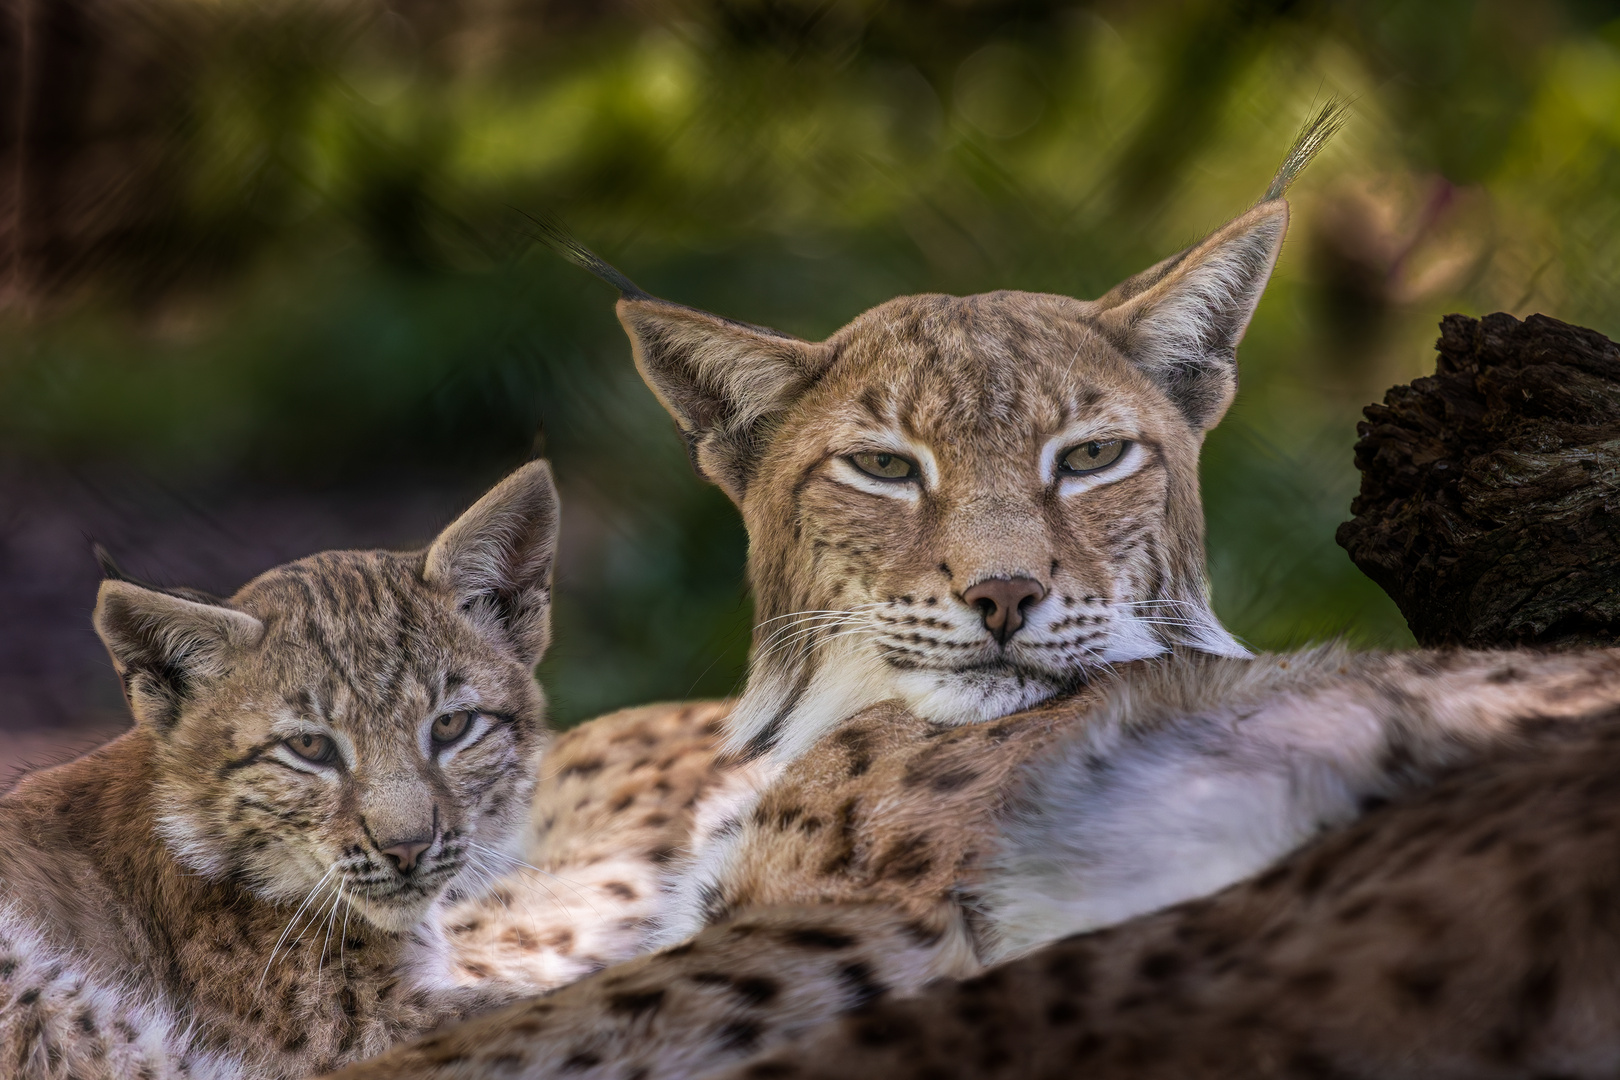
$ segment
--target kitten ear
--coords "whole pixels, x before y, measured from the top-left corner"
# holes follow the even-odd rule
[[[635,362],[645,381],[676,421],[686,439],[689,455],[698,473],[721,487],[739,506],[763,446],[763,433],[771,418],[786,409],[828,365],[832,350],[824,344],[808,342],[767,329],[740,323],[644,295],[625,295],[617,304],[618,316],[632,342]]]
[[[1219,421],[1235,396],[1237,385],[1236,348],[1247,327],[1280,252],[1288,220],[1288,204],[1280,198],[1264,202],[1229,223],[1198,244],[1121,283],[1096,302],[1098,325],[1140,369],[1164,390],[1196,429],[1206,430]]]
[[[224,675],[233,652],[252,647],[263,637],[264,625],[247,613],[154,590],[126,581],[110,579],[101,583],[93,618],[94,627],[109,652],[137,721],[165,730],[176,722],[182,705],[196,683]]]
[[[452,591],[458,608],[507,643],[525,664],[536,664],[548,646],[551,582],[559,515],[558,501],[549,463],[540,459],[519,468],[486,494],[441,533],[426,552],[423,581]]]

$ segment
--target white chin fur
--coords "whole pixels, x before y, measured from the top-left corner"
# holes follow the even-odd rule
[[[1034,706],[1064,689],[1058,681],[1025,675],[1021,677],[1000,671],[982,670],[951,672],[928,670],[896,671],[893,679],[897,696],[917,715],[936,723],[956,725],[989,721]]]
[[[354,911],[373,925],[387,932],[398,933],[408,932],[422,923],[435,898],[430,896],[416,903],[403,905],[392,905],[370,902],[360,897],[350,895]]]
[[[893,670],[857,639],[833,641],[825,652],[822,661],[797,705],[780,726],[780,737],[771,755],[778,762],[792,761],[805,753],[825,734],[851,716],[874,704],[897,696],[892,677]]]

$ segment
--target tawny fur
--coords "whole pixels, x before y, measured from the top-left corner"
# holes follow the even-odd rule
[[[222,1080],[238,1075],[241,1063],[231,1055],[210,1053],[194,1044],[193,1032],[168,1009],[113,972],[91,975],[82,958],[50,944],[35,926],[7,906],[0,906],[0,1055],[0,1073],[8,1077],[35,1077],[53,1080],[124,1080],[128,1078]]]
[[[882,903],[909,919],[916,936],[938,945],[935,973],[963,975],[979,969],[977,938],[962,902],[962,885],[975,880],[994,839],[994,821],[1008,805],[1020,771],[1094,703],[1097,689],[1091,687],[1059,703],[985,724],[942,726],[921,720],[893,701],[864,710],[783,770],[758,796],[718,829],[718,838],[676,877],[654,941],[672,945],[736,913],[781,905]],[[701,922],[687,922],[692,912],[701,913]]]
[[[440,1080],[524,1076],[615,1077],[688,1076],[826,1021],[898,986],[916,988],[925,980],[934,948],[914,937],[906,920],[882,905],[847,908],[826,905],[762,910],[707,930],[688,943],[616,966],[551,994],[436,1033],[335,1074],[347,1080],[430,1077]]]
[[[1076,693],[1091,673],[1172,647],[1243,654],[1214,618],[1205,593],[1196,461],[1204,429],[1218,417],[1236,384],[1232,354],[1279,244],[1287,208],[1279,201],[1254,210],[1185,255],[1162,263],[1093,303],[1024,293],[900,298],[867,313],[819,346],[645,298],[620,308],[644,372],[682,422],[750,479],[733,485],[707,449],[699,463],[738,499],[751,534],[750,571],[761,616],[747,692],[723,717],[731,765],[718,771],[713,743],[656,751],[659,760],[695,753],[685,769],[719,789],[709,808],[752,797],[746,786],[809,750],[829,728],[875,702],[910,698],[915,715],[942,724],[988,719],[1060,692]],[[526,857],[534,865],[449,920],[457,979],[469,983],[491,975],[551,987],[702,924],[699,908],[664,913],[662,936],[638,935],[662,860],[641,860],[642,840],[618,832],[630,817],[579,818],[565,796],[541,790],[537,815],[559,819],[536,834],[583,837],[619,853],[612,872],[578,867],[538,847]],[[926,463],[927,491],[905,501],[852,488],[842,454],[883,437],[901,440]],[[977,581],[1020,573],[1039,579],[1050,594],[1027,611],[1027,625],[1006,644],[996,643],[962,593]],[[1083,488],[1054,479],[1052,458],[1076,440],[1095,436],[1129,438],[1132,456],[1117,481]],[[1151,327],[1182,334],[1193,299],[1206,306],[1201,325],[1211,351],[1202,360],[1141,340]],[[704,841],[681,819],[662,845],[689,858]],[[635,898],[606,897],[591,883],[603,872],[629,886]],[[769,444],[734,446],[741,429],[764,423]],[[606,774],[583,781],[592,787],[619,783]],[[722,858],[725,836],[704,851]]]
[[[1320,831],[1353,821],[1364,799],[1389,797],[1512,732],[1525,717],[1574,718],[1620,703],[1620,661],[1615,653],[1439,652],[1356,654],[1331,647],[1247,660],[1190,655],[1127,665],[1061,703],[985,724],[954,728],[922,722],[891,702],[854,717],[775,779],[679,878],[656,942],[672,944],[738,910],[810,902],[891,903],[943,941],[938,975],[959,975],[1073,932],[1104,926],[1226,886],[1269,865]]]
[[[13,916],[0,971],[0,1016],[5,1016],[3,1055],[19,1065],[16,1077],[80,1076],[71,1062],[97,1058],[102,1044],[141,1046],[158,1075],[182,1075],[192,1059],[218,1058],[213,1067],[223,1076],[297,1077],[379,1051],[398,1040],[513,997],[516,992],[447,990],[412,972],[427,955],[416,935],[380,930],[340,909],[329,893],[316,910],[260,902],[236,880],[210,880],[177,863],[158,839],[152,736],[141,728],[76,761],[24,779],[0,804],[9,841],[0,863]]]
[[[1503,755],[1536,753],[1620,706],[1620,653],[1450,652],[1355,656],[1321,649],[1315,653],[1244,661],[1210,658],[1148,663],[1081,699],[985,725],[957,727],[921,723],[894,706],[876,706],[787,768],[728,834],[734,856],[711,884],[710,909],[717,922],[680,945],[570,986],[534,1005],[474,1021],[345,1072],[349,1080],[390,1077],[420,1080],[483,1076],[641,1078],[688,1077],[779,1041],[820,1017],[831,1021],[848,1007],[844,986],[857,970],[865,995],[904,997],[940,976],[959,977],[1040,940],[1009,941],[1008,900],[1050,883],[1024,866],[1031,815],[1043,810],[1061,826],[1066,808],[1040,786],[1078,758],[1115,779],[1174,750],[1193,767],[1221,762],[1202,794],[1263,790],[1294,780],[1282,805],[1261,801],[1249,817],[1210,815],[1206,847],[1186,851],[1194,869],[1221,864],[1225,880],[1173,877],[1188,891],[1152,896],[1149,906],[1172,904],[1239,880],[1386,800],[1412,798],[1449,770],[1476,763],[1486,778]],[[1153,841],[1169,831],[1153,816],[1175,793],[1126,791],[1111,806],[1120,821],[1140,815],[1145,825],[1137,855],[1111,850],[1103,871],[1155,874],[1167,869]],[[845,944],[810,969],[802,952],[769,935],[752,935],[752,948],[729,932],[807,903],[819,927]],[[766,978],[777,966],[794,974],[748,993],[746,1040],[737,1038],[731,1014],[703,1015],[703,1001],[745,1007],[713,989],[738,978]],[[1233,950],[1247,964],[1265,969],[1272,944],[1261,937]],[[1587,777],[1594,814],[1606,812],[1609,786],[1597,766]],[[1396,846],[1402,825],[1429,830],[1428,818],[1407,814],[1382,827]],[[1077,858],[1050,872],[1087,887],[1086,863]],[[1092,839],[1083,815],[1065,836],[1081,852]],[[1231,736],[1217,754],[1207,744],[1212,726]],[[1380,907],[1367,933],[1400,910]],[[1247,849],[1233,837],[1253,829]],[[636,1009],[621,1006],[632,986]],[[1127,898],[1138,888],[1125,874]]]
[[[1235,350],[1276,259],[1287,220],[1287,204],[1273,199],[1236,218],[1196,246],[1126,281],[1096,302],[1021,292],[898,298],[865,313],[822,343],[806,342],[637,294],[619,302],[639,369],[678,421],[700,470],[737,501],[750,536],[749,573],[759,617],[746,689],[726,719],[725,747],[773,777],[854,714],[884,701],[919,721],[944,726],[989,721],[1082,688],[1115,667],[1175,651],[1234,657],[1249,655],[1217,622],[1206,589],[1197,461],[1204,437],[1236,393]],[[732,845],[720,836],[674,890],[653,944],[670,944],[710,920],[708,886]],[[1032,588],[1014,633],[998,636],[973,589],[1013,578]],[[1069,454],[1098,440],[1123,448],[1110,465],[1085,475],[1065,471]],[[908,461],[911,474],[893,482],[862,473],[856,459],[879,451]]]
[[[659,909],[662,876],[676,860],[693,855],[699,802],[723,792],[748,770],[745,764],[718,760],[721,726],[731,702],[643,706],[600,717],[560,735],[549,749],[535,794],[525,859],[528,864],[503,877],[485,893],[451,905],[443,915],[452,979],[471,987],[492,979],[545,991],[646,951],[650,924]]]
[[[420,553],[329,552],[267,571],[224,602],[112,580],[103,584],[95,622],[124,684],[137,722],[134,730],[78,760],[26,777],[0,799],[0,1059],[8,1076],[305,1076],[378,1051],[397,1040],[511,999],[526,986],[459,986],[449,976],[435,904],[511,867],[548,737],[533,666],[546,646],[556,503],[546,464],[534,462],[510,476]]]
[[[1210,1080],[1245,1077],[1429,1080],[1543,1077],[1604,1078],[1620,1070],[1620,873],[1613,853],[1620,830],[1620,717],[1610,714],[1590,729],[1538,736],[1534,749],[1514,745],[1309,846],[1265,874],[1217,895],[1054,945],[970,981],[939,986],[912,1000],[886,1000],[727,1071],[684,1073],[722,1080],[992,1080],[1065,1075],[1136,1080]]]

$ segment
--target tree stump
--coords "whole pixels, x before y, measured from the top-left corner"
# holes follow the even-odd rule
[[[1500,312],[1478,320],[1453,314],[1442,319],[1436,374],[1390,390],[1382,403],[1367,406],[1354,453],[1362,487],[1336,537],[1358,567],[1395,600],[1420,644],[1469,646],[1613,644],[1620,636],[1620,388],[1620,347],[1599,333],[1536,314],[1522,322]]]

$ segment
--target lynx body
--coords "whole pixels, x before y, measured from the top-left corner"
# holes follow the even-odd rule
[[[1620,659],[1613,651],[1350,655],[1335,649],[1250,659],[1219,626],[1204,594],[1197,451],[1236,391],[1235,349],[1281,244],[1287,207],[1270,198],[1200,243],[1089,302],[1019,293],[899,298],[866,313],[823,343],[807,343],[650,298],[622,279],[620,310],[643,374],[678,420],[697,468],[736,500],[750,529],[750,574],[762,616],[747,689],[728,721],[730,748],[761,763],[764,787],[723,815],[672,892],[657,951],[535,1000],[423,1039],[346,1073],[353,1080],[508,1076],[646,1080],[703,1075],[798,1035],[806,1042],[743,1068],[744,1078],[787,1076],[819,1037],[835,1040],[814,1075],[867,1073],[862,1050],[945,1030],[983,994],[1021,1025],[1061,1025],[1101,1003],[1166,1042],[1193,1001],[1239,1025],[1315,987],[1354,987],[1340,1030],[1375,1036],[1365,1020],[1426,996],[1423,973],[1388,972],[1386,945],[1410,938],[1408,891],[1438,887],[1415,854],[1485,800],[1493,769],[1516,754],[1541,755],[1620,706]],[[1576,849],[1582,821],[1608,822],[1612,786],[1598,755],[1550,829],[1496,815],[1480,850]],[[1546,886],[1462,841],[1445,846],[1452,918],[1482,941],[1496,909],[1468,910],[1466,899]],[[1388,903],[1357,893],[1343,957],[1287,932],[1313,923],[1323,880],[1348,897],[1369,860],[1331,861],[1359,842],[1391,859]],[[937,993],[921,1014],[896,1006],[896,1036],[871,1023],[816,1030],[846,1011],[887,1018],[882,1001],[1031,952],[1000,985],[1039,986],[1044,1020],[991,980]],[[951,1062],[962,1071],[1033,1061],[1064,1073],[1103,1032],[1080,1026],[1076,1040],[1035,1042],[1041,1054],[1014,1055],[985,1027],[956,1042],[979,1054]],[[1306,1041],[1245,1044],[1299,1055],[1300,1070],[1319,1076],[1356,1067],[1354,1034],[1320,1057]],[[1223,935],[1205,964],[1167,946],[1245,923],[1249,911],[1278,934]],[[1538,1018],[1580,1019],[1609,999],[1579,994],[1560,1015],[1544,980],[1534,984]],[[1479,962],[1472,986],[1509,1003],[1515,972]],[[1240,1018],[1218,1001],[1233,972],[1251,972]],[[1467,994],[1424,1020],[1467,1029]],[[1044,946],[1062,935],[1124,923],[1084,946]],[[1559,938],[1556,962],[1578,963],[1579,935]],[[1580,896],[1563,891],[1552,919],[1564,926]],[[1184,970],[1192,979],[1161,1000],[1154,987]],[[1263,1054],[1237,1070],[1265,1073],[1275,1062]],[[1209,904],[1174,905],[1229,887]],[[1084,971],[1109,971],[1094,993]]]

